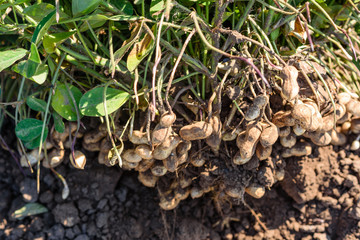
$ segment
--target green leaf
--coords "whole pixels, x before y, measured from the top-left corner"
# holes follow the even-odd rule
[[[62,133],[65,131],[65,126],[61,116],[57,113],[55,112],[54,111],[52,115],[53,117],[55,129],[57,132]]]
[[[69,121],[77,121],[77,118],[76,109],[74,105],[70,94],[65,85],[60,83],[61,84],[58,84],[56,88],[55,93],[52,99],[51,105],[58,114],[65,119]],[[77,105],[76,107],[78,107],[80,99],[82,96],[82,94],[80,90],[74,86],[70,85],[69,88],[74,98]]]
[[[279,37],[280,33],[280,28],[279,28],[275,29],[275,30],[271,32],[270,37],[271,40],[274,41]]]
[[[41,39],[50,27],[54,21],[55,20],[55,16],[56,10],[54,10],[51,12],[43,18],[37,26],[32,37],[31,42],[37,44]]]
[[[108,19],[109,18],[103,15],[99,14],[97,14],[93,13],[93,14],[89,16],[89,18],[88,22],[91,27],[91,28],[95,29],[100,27],[105,24]],[[88,24],[85,22],[84,22],[79,29],[82,32],[87,31],[89,28]]]
[[[12,218],[19,219],[21,220],[22,219],[25,217],[39,214],[43,213],[48,212],[48,209],[42,205],[38,203],[27,203],[27,204],[19,209],[15,210],[11,215]]]
[[[79,107],[82,114],[86,116],[105,116],[105,112],[103,99],[104,87],[96,87],[87,92],[83,96],[80,100]],[[118,109],[127,101],[129,97],[128,93],[121,90],[111,88],[107,88],[106,93],[106,103],[107,113],[110,114]]]
[[[37,47],[32,41],[31,45],[29,58],[28,59],[36,63],[41,63],[41,61],[39,53],[37,49]]]
[[[39,4],[35,4],[31,5],[23,10],[23,13],[29,16],[38,23],[46,16],[54,10],[55,8],[56,7],[51,4],[45,3],[41,3]]]
[[[101,1],[102,0],[85,0],[87,1],[81,0],[73,0],[72,3],[72,12],[74,17],[80,16],[81,15],[85,15],[91,12],[97,8]]]
[[[13,63],[22,58],[26,55],[27,52],[28,51],[22,48],[20,48],[13,50],[1,51],[0,54],[0,72],[2,71],[13,64]]]
[[[31,141],[23,141],[24,146],[28,149],[34,149],[39,147],[40,145],[40,143],[41,135],[39,136],[33,140]],[[43,142],[44,143],[47,137],[48,133],[48,128],[46,127],[44,131]]]
[[[40,84],[44,83],[47,77],[48,73],[48,66],[45,64],[39,64],[34,62],[30,60],[26,61],[22,61],[12,67],[12,70],[17,73],[39,84]]]
[[[59,43],[60,44],[70,37],[72,35],[76,32],[63,32],[46,35],[44,36],[43,43],[44,48],[47,53],[51,53],[55,52],[56,47]]]
[[[32,96],[29,96],[26,101],[26,103],[29,107],[30,108],[35,111],[45,112],[46,110],[46,105],[47,105],[45,101],[41,99],[36,98]]]
[[[151,16],[157,15],[161,12],[160,11],[164,9],[165,5],[165,4],[163,0],[152,0],[150,6],[150,12]]]
[[[117,50],[114,54],[114,65],[112,65],[110,64],[111,73],[114,73],[115,71],[116,65],[118,64],[129,49],[135,42],[141,30],[141,25],[139,25],[132,30],[130,38],[126,40],[123,42],[123,46]]]
[[[48,67],[46,64],[40,64],[37,69],[34,75],[31,77],[29,79],[39,84],[40,84],[44,83],[47,78],[49,68]]]
[[[36,119],[30,118],[28,118],[21,121],[16,125],[15,132],[16,136],[20,139],[24,141],[31,141],[35,139],[39,136],[41,135],[43,125],[43,121]]]
[[[110,0],[110,3],[114,5],[117,8],[124,13],[128,15],[133,15],[133,8],[131,3],[127,0]]]
[[[151,50],[154,45],[154,41],[148,33],[146,33],[143,39],[139,42],[134,45],[131,51],[128,56],[127,61],[127,67],[130,72],[134,71],[135,69],[145,57],[149,54]]]
[[[16,0],[14,4],[17,5],[25,3],[32,1],[30,0]]]

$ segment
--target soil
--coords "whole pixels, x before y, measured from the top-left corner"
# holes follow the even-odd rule
[[[307,157],[286,159],[285,180],[277,183],[260,199],[255,199],[245,195],[246,206],[242,201],[222,202],[210,193],[200,198],[183,200],[176,209],[171,211],[162,211],[158,205],[159,200],[156,189],[146,187],[138,182],[136,172],[123,171],[117,167],[110,168],[98,164],[94,154],[87,152],[87,162],[85,170],[74,169],[68,161],[55,169],[66,178],[70,191],[69,197],[64,201],[61,196],[63,187],[61,182],[49,169],[41,168],[41,190],[39,195],[36,191],[36,175],[25,169],[24,176],[9,153],[2,149],[0,153],[0,239],[74,239],[78,240],[95,239],[174,239],[182,240],[193,239],[247,239],[315,239],[319,240],[334,239],[360,239],[360,161],[359,152],[349,152],[349,146],[337,147],[329,146],[317,148],[313,146],[313,154]],[[13,219],[10,215],[16,210],[28,202],[38,202],[48,209],[47,213],[26,217],[21,220]],[[13,137],[7,137],[8,144],[14,142]]]

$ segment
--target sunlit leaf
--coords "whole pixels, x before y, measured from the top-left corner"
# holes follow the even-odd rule
[[[25,56],[27,52],[28,51],[22,48],[19,48],[14,50],[1,51],[0,54],[0,72],[2,71],[13,64],[15,62],[18,60],[19,60]]]
[[[153,16],[159,15],[162,10],[164,9],[165,5],[164,1],[162,0],[152,0],[150,6],[150,14]]]
[[[129,49],[135,42],[137,38],[135,37],[139,35],[139,31],[141,31],[141,25],[138,24],[133,30],[132,30],[130,38],[124,41],[123,44],[120,49],[117,50],[114,54],[114,60],[115,64],[114,65],[110,67],[112,74],[115,70],[116,65],[120,62],[120,61]]]
[[[101,1],[102,0],[85,0],[87,1],[81,0],[73,0],[72,3],[72,12],[74,17],[87,14],[91,12],[97,8]]]
[[[31,45],[29,59],[30,60],[36,63],[41,63],[41,61],[39,53],[37,49],[37,45],[36,47],[35,43],[32,42]]]
[[[128,56],[127,61],[127,67],[130,72],[134,71],[135,69],[140,63],[150,52],[154,44],[154,42],[150,35],[146,33],[143,39],[139,42],[134,45],[131,51]]]
[[[56,10],[54,10],[51,12],[42,19],[35,29],[35,30],[32,37],[31,42],[37,44],[41,39],[53,23],[55,20],[55,16]]]
[[[30,5],[30,6],[25,8],[23,11],[23,13],[29,16],[38,23],[46,16],[50,13],[55,9],[54,5],[47,3],[40,3],[38,4]]]
[[[46,35],[44,36],[43,43],[44,48],[47,53],[51,53],[55,52],[56,47],[59,43],[60,44],[70,37],[70,36],[74,34],[75,33],[71,31],[69,32],[62,32]]]
[[[103,95],[104,91],[104,87],[96,87],[84,94],[80,101],[79,105],[81,113],[86,116],[105,116],[104,101]],[[128,93],[121,90],[111,88],[107,88],[106,93],[106,103],[107,113],[110,114],[118,109],[127,101],[129,97]]]

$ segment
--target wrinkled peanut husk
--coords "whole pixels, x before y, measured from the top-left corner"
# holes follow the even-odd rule
[[[285,100],[290,101],[294,100],[298,95],[300,89],[297,81],[298,75],[298,70],[293,66],[285,66],[282,73],[281,74],[281,78],[283,79],[282,92],[282,96]]]
[[[211,135],[213,131],[212,125],[208,123],[203,121],[198,121],[200,122],[195,122],[189,125],[185,126],[180,129],[179,133],[182,139],[189,141],[205,139]]]

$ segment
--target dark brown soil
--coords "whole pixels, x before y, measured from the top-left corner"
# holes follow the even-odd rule
[[[64,201],[61,197],[62,185],[59,179],[48,169],[41,169],[41,190],[38,196],[36,192],[35,176],[25,169],[26,177],[21,172],[8,152],[0,150],[0,239],[164,239],[177,239],[182,240],[195,239],[316,239],[320,240],[333,239],[360,239],[360,233],[360,163],[359,152],[348,152],[349,147],[328,147],[314,148],[313,154],[308,157],[286,159],[286,175],[284,181],[278,183],[260,199],[253,199],[246,195],[245,200],[250,208],[244,206],[243,202],[221,202],[221,215],[216,197],[208,194],[199,199],[182,201],[174,211],[164,211],[159,208],[156,189],[148,188],[139,183],[135,172],[124,172],[117,167],[109,168],[98,164],[95,155],[88,154],[87,164],[84,171],[73,169],[68,162],[56,169],[67,179],[70,190],[70,197]],[[47,207],[50,212],[18,220],[12,219],[10,214],[24,205],[27,201],[38,202]]]

